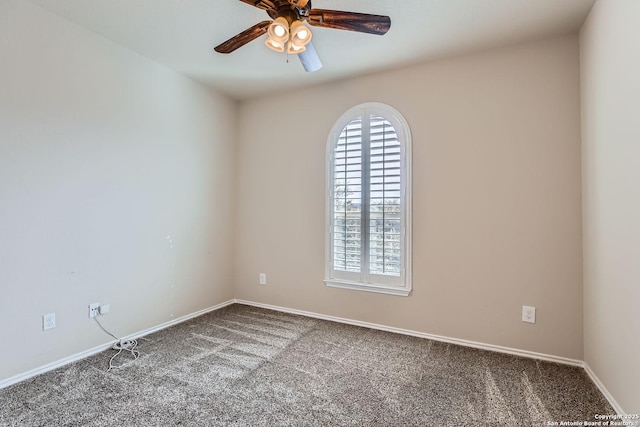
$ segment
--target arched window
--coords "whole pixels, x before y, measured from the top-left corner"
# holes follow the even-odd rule
[[[352,108],[342,115],[332,128],[327,145],[327,213],[326,264],[325,283],[330,286],[408,296],[411,290],[411,140],[408,125],[402,116],[390,106],[378,103],[365,103]]]

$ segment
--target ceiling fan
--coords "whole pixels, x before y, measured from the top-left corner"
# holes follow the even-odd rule
[[[272,20],[265,20],[253,26],[215,47],[216,52],[228,54],[266,33],[269,34],[264,44],[269,48],[278,52],[286,51],[291,54],[297,54],[307,72],[316,71],[322,67],[320,60],[311,42],[312,32],[304,25],[303,21],[312,26],[354,31],[378,35],[384,35],[390,28],[392,20],[387,16],[333,10],[313,9],[310,0],[239,0],[245,3],[266,11]]]

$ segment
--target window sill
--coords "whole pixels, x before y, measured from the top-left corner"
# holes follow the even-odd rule
[[[410,296],[411,289],[396,287],[372,284],[365,284],[358,282],[345,281],[333,279],[327,279],[324,281],[327,286],[331,287],[362,291],[379,293],[398,296]]]

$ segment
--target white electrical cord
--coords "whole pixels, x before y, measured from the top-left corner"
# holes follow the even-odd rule
[[[124,351],[130,352],[132,356],[136,359],[140,356],[140,352],[134,349],[137,347],[137,340],[123,340],[117,337],[103,327],[101,323],[98,321],[97,316],[94,319],[100,328],[106,333],[118,341],[112,346],[113,350],[119,351],[109,359],[109,366],[107,372],[114,368],[119,367],[113,364],[114,359]]]

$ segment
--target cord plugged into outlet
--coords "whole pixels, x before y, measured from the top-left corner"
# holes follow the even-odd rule
[[[98,304],[100,303],[93,303],[89,304],[89,318],[95,318],[98,314],[100,305]]]
[[[125,350],[130,351],[134,348],[135,348],[137,344],[136,340],[121,340],[113,345],[113,349],[118,350]]]
[[[105,329],[98,319],[101,316],[110,312],[110,306],[107,304],[100,305],[96,303],[89,305],[89,316],[94,319],[100,328],[107,334],[117,341],[112,346],[112,350],[117,350],[117,353],[112,356],[109,361],[109,365],[107,371],[119,367],[113,363],[116,357],[120,355],[124,351],[130,353],[134,360],[140,357],[140,353],[136,348],[138,344],[136,339],[131,339],[125,340],[118,337]]]

